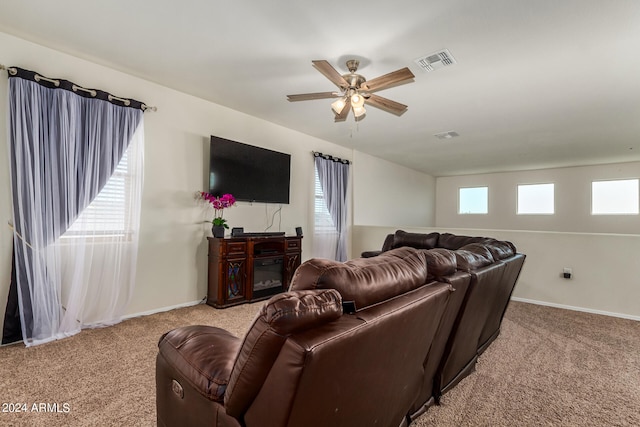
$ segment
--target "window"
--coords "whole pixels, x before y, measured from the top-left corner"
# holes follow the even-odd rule
[[[74,237],[99,235],[110,236],[127,234],[130,230],[127,220],[130,216],[128,203],[131,184],[131,176],[132,172],[129,166],[129,148],[123,155],[120,162],[114,172],[101,191],[89,205],[80,214],[76,220],[67,230],[62,237]]]
[[[315,169],[315,192],[314,215],[314,227],[316,233],[334,233],[337,231],[327,207],[318,174],[317,169]]]
[[[534,184],[518,185],[517,204],[517,214],[554,214],[554,183],[549,183],[547,184]]]
[[[596,181],[592,182],[592,215],[612,215],[639,214],[639,179],[627,179],[622,180]]]
[[[459,205],[458,214],[488,214],[488,187],[474,187],[472,188],[459,188]]]

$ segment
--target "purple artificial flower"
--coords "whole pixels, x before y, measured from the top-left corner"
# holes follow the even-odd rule
[[[235,197],[231,194],[225,194],[219,197],[217,197],[209,193],[205,192],[200,192],[200,198],[207,201],[214,209],[214,218],[212,222],[215,225],[221,225],[228,229],[226,222],[223,218],[223,209],[235,205],[236,201]]]
[[[222,206],[226,208],[226,207],[230,207],[234,205],[236,201],[233,195],[231,194],[225,194],[220,197],[220,201],[222,202]]]

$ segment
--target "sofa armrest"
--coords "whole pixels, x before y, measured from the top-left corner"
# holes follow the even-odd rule
[[[225,330],[216,327],[195,325],[175,329],[163,335],[158,343],[159,351],[166,361],[188,381],[191,387],[210,400],[222,403],[234,363],[242,341],[237,337]]]

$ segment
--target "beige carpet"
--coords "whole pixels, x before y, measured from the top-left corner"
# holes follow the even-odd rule
[[[513,302],[510,306],[500,336],[481,358],[476,371],[443,397],[442,406],[432,408],[412,425],[419,426],[640,426],[640,322],[567,311]],[[202,305],[130,320],[113,327],[85,331],[68,339],[28,349],[19,344],[0,348],[0,396],[4,411],[26,406],[27,412],[14,413],[0,412],[0,426],[155,426],[155,379],[154,365],[158,339],[163,332],[180,325],[205,324],[220,326],[238,335],[242,334],[261,305],[257,303],[221,310]]]
[[[432,407],[415,426],[640,426],[640,322],[521,303],[511,302],[502,326],[501,335],[480,358],[475,372],[444,396],[440,407]]]

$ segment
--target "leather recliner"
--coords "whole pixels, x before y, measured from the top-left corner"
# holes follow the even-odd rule
[[[188,326],[168,332],[160,340],[156,366],[157,406],[158,425],[165,426],[339,426],[372,425],[393,427],[404,425],[424,384],[424,367],[454,291],[452,284],[428,279],[425,253],[411,248],[402,248],[389,251],[373,259],[360,259],[342,263],[324,260],[311,260],[302,264],[295,273],[290,291],[273,297],[265,304],[242,340],[221,329],[207,326]],[[348,312],[343,311],[343,301],[347,302]]]

